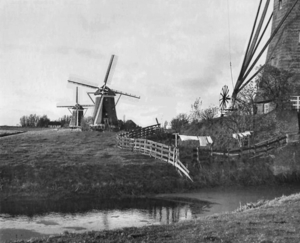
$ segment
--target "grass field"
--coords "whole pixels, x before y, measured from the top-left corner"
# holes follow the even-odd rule
[[[182,178],[171,165],[149,157],[118,148],[116,144],[116,133],[104,132],[81,132],[64,129],[57,130],[53,129],[45,129],[41,130],[30,130],[25,133],[0,138],[1,143],[0,148],[0,187],[2,191],[0,198],[20,198],[29,197],[44,198],[49,196],[54,198],[80,196],[107,197],[134,196],[155,193],[175,191],[188,186],[189,182]]]
[[[53,129],[13,128],[1,127],[0,132],[10,132],[16,135],[0,137],[0,199],[10,199],[14,200],[30,198],[37,199],[44,198],[57,200],[63,198],[89,196],[101,198],[106,198],[140,196],[168,192],[175,192],[213,186],[232,185],[257,185],[277,182],[270,168],[271,163],[269,158],[258,160],[248,160],[233,161],[226,159],[207,161],[200,168],[192,166],[192,150],[181,150],[180,155],[181,161],[188,165],[194,182],[190,182],[187,178],[180,176],[172,165],[134,152],[118,148],[116,144],[116,133],[112,132],[79,131],[66,129]]]

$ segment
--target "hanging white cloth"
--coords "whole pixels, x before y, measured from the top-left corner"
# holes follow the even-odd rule
[[[202,146],[207,146],[208,142],[206,137],[201,136],[201,138],[199,135],[199,145]]]
[[[208,143],[213,144],[213,141],[211,137],[209,136],[207,136],[207,139]]]
[[[212,144],[213,142],[213,141],[210,136],[191,136],[183,135],[179,135],[179,136],[182,141],[195,140],[199,141],[200,146],[207,146]]]
[[[251,131],[245,131],[247,132],[239,133],[235,133],[233,134],[233,138],[238,139],[246,137],[251,135]]]
[[[179,136],[182,141],[193,140],[197,140],[198,142],[198,136],[191,136],[183,135],[179,135]]]
[[[201,136],[197,137],[199,138],[199,145],[202,146],[207,146],[212,144],[213,142],[210,136]]]

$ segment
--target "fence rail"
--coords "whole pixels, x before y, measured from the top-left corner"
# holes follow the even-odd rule
[[[179,149],[177,148],[160,143],[155,142],[150,140],[139,138],[130,138],[124,135],[124,132],[122,136],[118,135],[117,137],[117,141],[118,147],[122,148],[123,149],[129,149],[129,150],[153,157],[160,160],[164,161],[173,165],[181,175],[183,174],[187,177],[192,181],[193,181],[189,175],[189,171],[182,163],[179,159]]]
[[[156,131],[160,129],[160,124],[155,124],[157,125],[152,125],[147,127],[141,128],[137,128],[130,131],[119,134],[119,136],[123,137],[134,138],[145,138],[154,134],[155,134]]]
[[[231,157],[245,155],[253,155],[253,157],[252,158],[261,156],[261,155],[266,153],[272,150],[285,145],[289,143],[296,142],[300,141],[300,134],[296,133],[298,134],[288,134],[284,136],[279,136],[260,142],[255,144],[255,145],[248,147],[243,147],[229,150],[225,151],[216,151],[210,150],[210,155],[223,156]],[[195,158],[199,158],[199,154],[200,150],[194,150],[194,156]]]

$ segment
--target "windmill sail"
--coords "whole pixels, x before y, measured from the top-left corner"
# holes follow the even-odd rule
[[[114,71],[115,70],[118,59],[119,58],[115,55],[112,55],[111,58],[107,71],[105,76],[104,83],[105,87],[108,83],[108,85],[111,84],[112,79]]]

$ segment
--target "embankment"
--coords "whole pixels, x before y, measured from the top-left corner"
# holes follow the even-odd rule
[[[242,158],[235,160],[220,157],[216,159],[204,160],[200,167],[191,163],[189,151],[181,151],[181,161],[187,164],[194,182],[180,176],[172,165],[153,158],[117,148],[115,139],[117,134],[108,132],[103,133],[93,132],[86,132],[46,130],[47,131],[30,131],[26,133],[8,137],[1,137],[0,158],[0,200],[39,199],[52,199],[56,200],[66,198],[90,197],[105,198],[115,198],[128,197],[170,192],[186,191],[205,187],[239,185],[243,186],[276,183],[278,178],[273,174],[274,156],[269,155],[259,159],[250,159]],[[293,152],[287,151],[286,156]],[[299,151],[299,146],[294,149]],[[285,181],[289,181],[288,175]],[[280,176],[280,182],[284,179]]]

